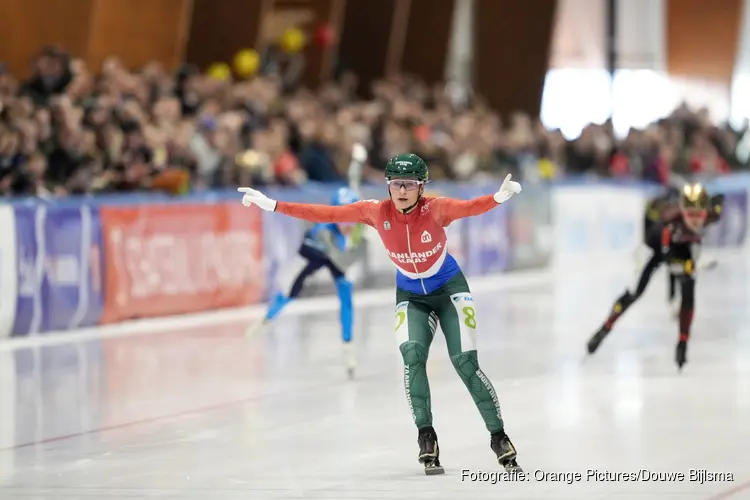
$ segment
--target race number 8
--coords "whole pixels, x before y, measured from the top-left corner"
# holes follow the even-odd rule
[[[467,306],[462,309],[462,311],[465,316],[464,322],[466,326],[472,329],[476,329],[477,324],[476,323],[475,311],[474,307]]]

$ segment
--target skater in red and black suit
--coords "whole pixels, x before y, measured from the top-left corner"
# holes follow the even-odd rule
[[[670,185],[666,190],[648,201],[646,206],[644,222],[644,242],[648,241],[649,235],[656,227],[661,225],[666,220],[674,215],[675,211],[679,209],[678,204],[681,194],[681,189]],[[677,276],[670,272],[668,274],[668,301],[671,305],[676,298],[677,284]]]
[[[652,255],[642,271],[635,290],[628,290],[616,301],[608,318],[587,344],[587,352],[592,355],[610,332],[616,322],[625,312],[644,292],[654,271],[664,262],[670,267],[670,271],[680,283],[681,293],[681,301],[679,313],[679,338],[676,349],[675,361],[681,370],[686,361],[686,354],[694,310],[696,274],[696,262],[699,256],[701,243],[706,226],[720,219],[724,196],[718,195],[712,198],[701,184],[688,184],[682,189],[677,201],[659,211],[661,220],[650,222],[645,238],[645,243],[652,250]]]

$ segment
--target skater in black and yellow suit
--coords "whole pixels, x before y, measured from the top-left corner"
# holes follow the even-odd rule
[[[696,261],[699,257],[700,247],[706,226],[720,219],[724,198],[722,194],[711,198],[701,184],[689,184],[683,188],[674,209],[665,210],[662,221],[652,225],[646,235],[646,245],[652,250],[652,255],[642,271],[635,290],[628,290],[616,301],[608,318],[587,344],[588,353],[593,354],[612,329],[615,323],[625,312],[643,294],[653,273],[662,263],[666,263],[681,285],[681,301],[679,315],[679,338],[676,349],[675,361],[680,369],[686,362],[686,354],[694,310],[696,274]]]
[[[661,226],[664,222],[673,218],[679,211],[679,202],[681,194],[681,190],[677,187],[669,186],[665,191],[647,202],[645,210],[644,229],[644,242],[648,242],[650,233],[654,232],[654,228]],[[671,305],[675,301],[678,280],[675,274],[668,271],[668,301]]]

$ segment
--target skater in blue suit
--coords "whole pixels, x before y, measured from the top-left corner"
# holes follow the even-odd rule
[[[271,301],[265,317],[248,331],[248,335],[253,335],[259,332],[279,315],[286,305],[298,297],[304,287],[306,280],[315,273],[324,268],[330,272],[335,284],[340,305],[340,314],[341,330],[346,365],[349,375],[353,376],[356,364],[352,342],[353,318],[353,283],[346,278],[346,270],[366,254],[366,240],[352,235],[352,227],[342,228],[339,224],[329,223],[317,223],[306,231],[298,253],[303,263],[301,270],[297,273],[287,294],[278,292]],[[359,201],[359,197],[350,188],[339,188],[330,202],[335,206],[347,205]],[[347,245],[347,233],[351,234],[354,245]],[[361,228],[354,228],[354,232],[361,231]]]

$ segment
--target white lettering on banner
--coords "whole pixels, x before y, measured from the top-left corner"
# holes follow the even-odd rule
[[[18,283],[17,294],[21,297],[33,297],[36,288],[35,271],[35,259],[23,254],[19,256],[18,265]]]
[[[0,339],[10,336],[15,321],[17,292],[17,249],[15,219],[15,214],[12,206],[0,206],[0,243]]]
[[[259,281],[264,270],[261,262],[256,262],[249,258],[250,250],[260,244],[257,237],[253,232],[237,230],[224,233],[178,234],[132,235],[124,234],[120,243],[126,271],[130,278],[131,297],[142,298],[167,295],[185,295],[219,291],[224,289],[239,288],[248,283]]]
[[[81,270],[78,256],[69,254],[52,257],[46,255],[42,263],[43,267],[42,279],[46,278],[51,286],[74,287],[78,288]],[[18,263],[18,272],[19,278],[18,295],[22,297],[34,297],[38,290],[40,278],[37,276],[38,272],[36,260],[28,256],[22,256]]]
[[[61,255],[57,257],[48,257],[45,262],[45,273],[50,285],[57,286],[69,286],[78,287],[80,273],[78,256],[72,255]]]

